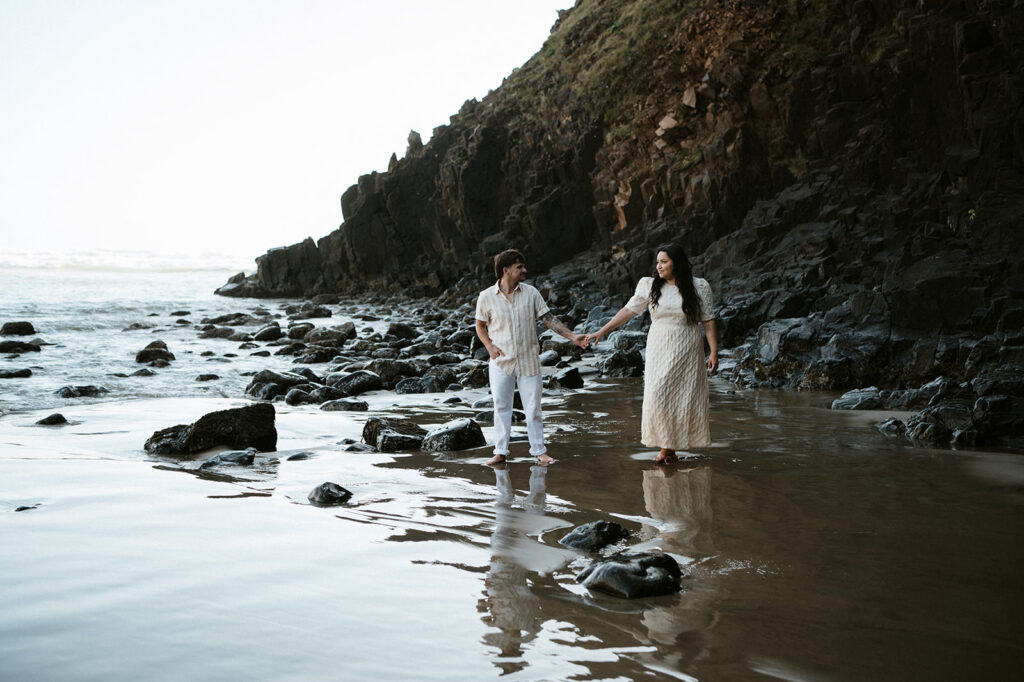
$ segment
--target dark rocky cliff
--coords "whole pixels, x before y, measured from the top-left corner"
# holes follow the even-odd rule
[[[1024,3],[1020,0],[816,1],[581,0],[558,19],[541,51],[482,101],[470,101],[423,145],[413,133],[404,159],[393,159],[388,172],[365,175],[342,195],[343,225],[321,239],[275,249],[258,258],[256,274],[233,280],[218,293],[247,296],[290,296],[403,289],[433,295],[457,285],[469,292],[488,279],[488,256],[511,245],[524,251],[535,274],[559,265],[585,274],[611,294],[624,296],[650,267],[654,244],[680,241],[715,289],[725,345],[746,348],[733,376],[748,383],[834,389],[863,385],[922,382],[939,374],[967,379],[983,367],[1024,362]]]

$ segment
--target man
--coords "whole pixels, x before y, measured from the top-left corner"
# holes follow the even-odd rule
[[[525,257],[517,250],[506,250],[495,256],[494,265],[497,283],[479,294],[476,310],[476,333],[490,355],[489,378],[494,408],[495,456],[486,463],[491,466],[504,462],[508,456],[514,393],[517,383],[526,416],[531,455],[536,456],[542,465],[555,461],[548,455],[543,436],[541,406],[542,381],[536,320],[540,319],[552,330],[584,349],[588,346],[586,336],[575,334],[552,314],[537,289],[525,283],[526,276]]]

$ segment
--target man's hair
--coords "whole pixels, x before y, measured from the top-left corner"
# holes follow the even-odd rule
[[[496,278],[500,280],[503,275],[503,271],[505,267],[509,267],[517,263],[525,263],[525,258],[519,251],[512,249],[508,249],[497,254],[494,259],[494,266]]]

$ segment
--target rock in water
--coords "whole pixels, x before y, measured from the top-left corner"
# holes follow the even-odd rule
[[[448,451],[463,450],[482,446],[486,444],[486,440],[479,425],[474,420],[467,418],[460,418],[446,423],[429,432],[423,440],[421,446],[424,451]]]
[[[673,558],[665,554],[643,554],[639,555],[621,555],[596,562],[576,576],[576,580],[589,589],[601,591],[617,596],[630,599],[676,593],[680,588],[681,570]]]
[[[256,403],[244,407],[218,411],[206,414],[192,425],[178,425],[155,432],[145,444],[146,451],[155,454],[185,455],[203,451],[216,446],[224,446],[235,449],[255,448],[258,452],[276,451],[277,435],[275,423],[276,412],[271,403]]]
[[[31,370],[27,368],[12,370],[0,370],[0,379],[27,378],[31,376],[32,374]]]
[[[319,506],[330,506],[343,504],[351,498],[352,493],[338,484],[331,482],[325,482],[311,491],[308,496],[308,500],[314,505]]]
[[[200,465],[199,469],[204,469],[227,464],[234,464],[248,466],[254,463],[257,451],[254,447],[243,450],[222,452]]]
[[[839,398],[834,400],[831,405],[831,409],[836,410],[842,409],[855,410],[872,410],[882,408],[882,401],[880,392],[877,387],[872,386],[867,388],[851,390],[845,393]]]
[[[421,427],[411,421],[397,418],[371,417],[365,422],[362,436],[365,443],[376,446],[379,452],[395,452],[419,449],[424,437],[427,432]]]
[[[63,425],[68,424],[67,420],[61,413],[55,413],[37,421],[36,424],[40,425],[51,426]]]
[[[18,321],[14,322],[6,322],[0,329],[0,335],[14,335],[25,336],[34,335],[36,332],[32,324],[26,321]]]
[[[617,523],[602,520],[579,526],[563,537],[558,541],[563,545],[577,549],[593,551],[599,550],[607,545],[629,537],[630,533],[626,528]]]

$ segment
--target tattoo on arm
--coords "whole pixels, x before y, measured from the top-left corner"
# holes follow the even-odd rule
[[[547,327],[566,338],[572,339],[574,337],[574,333],[569,328],[550,312],[543,314],[541,319]]]

